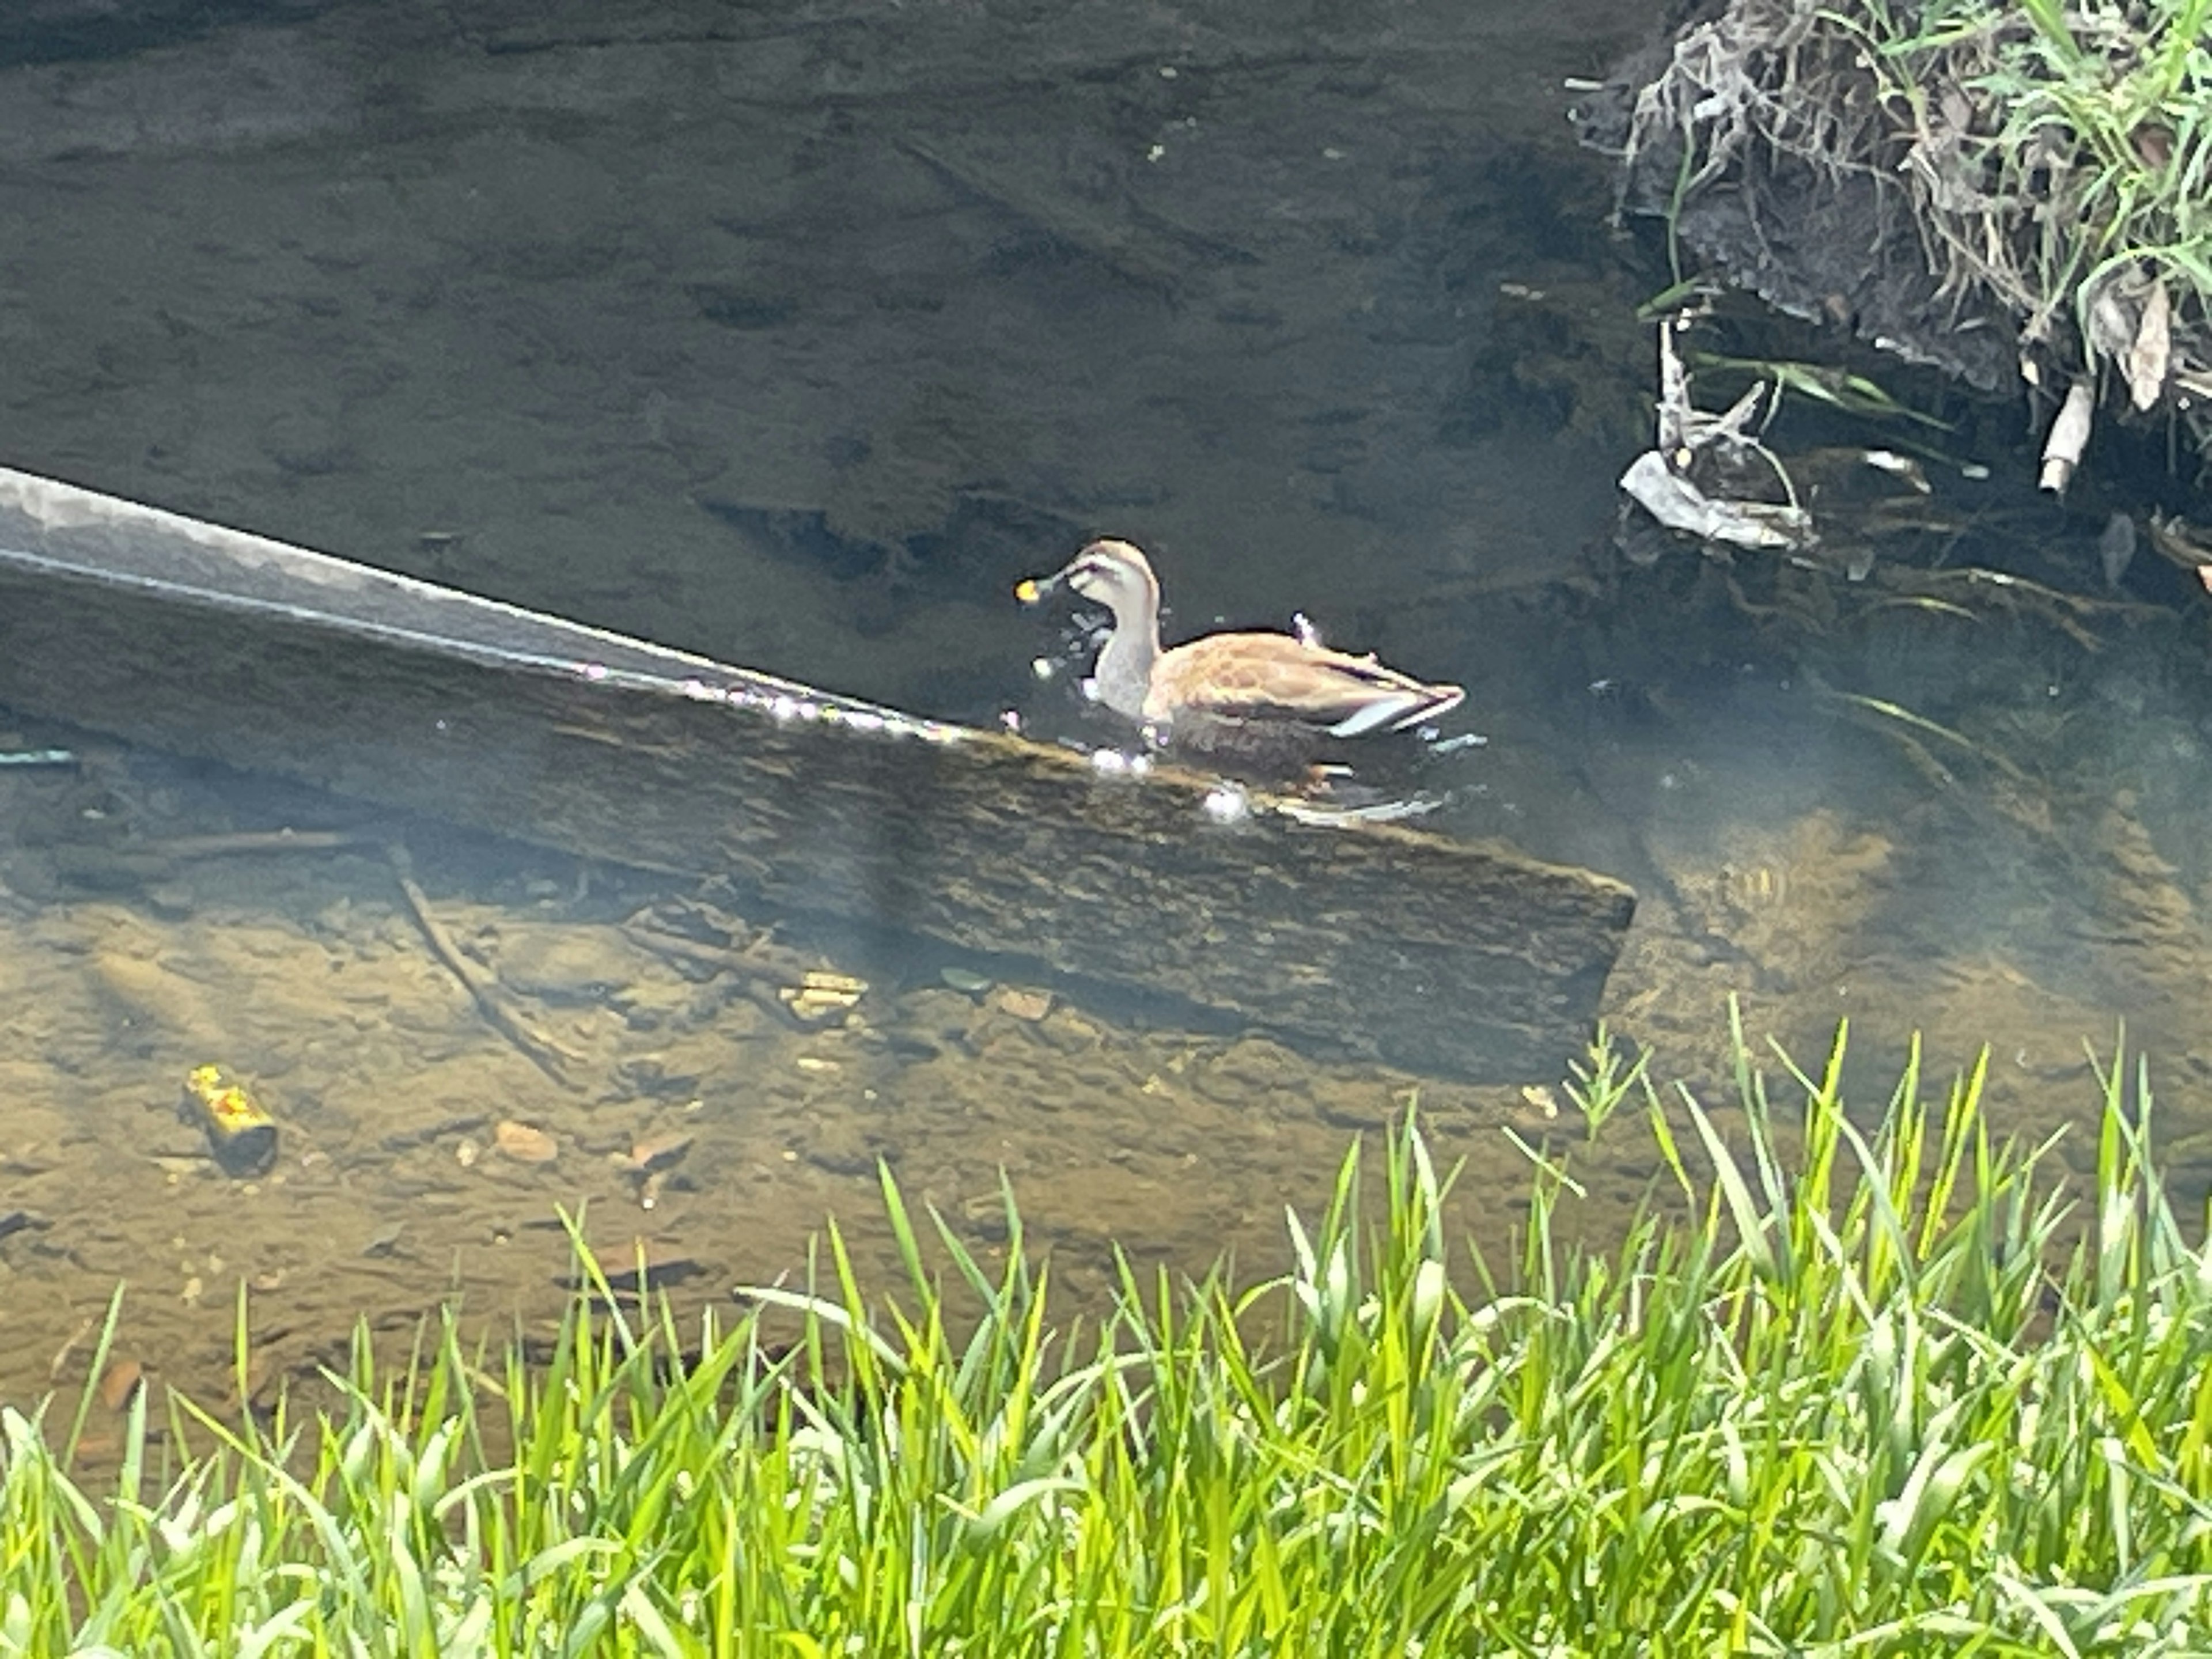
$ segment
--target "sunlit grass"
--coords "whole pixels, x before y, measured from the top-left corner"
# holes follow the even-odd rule
[[[2040,338],[2055,308],[2085,300],[2117,263],[2142,259],[2202,307],[2212,296],[2212,0],[2143,0],[2127,7],[2100,0],[2027,0],[2018,7],[1964,0],[1897,8],[1870,0],[1854,15],[1879,48],[1875,63],[1890,94],[1911,106],[1914,130],[1924,139],[1948,118],[1936,106],[1951,92],[1958,173],[1939,185],[1945,208],[1975,222],[1975,234],[1954,237],[1953,252],[2028,318],[2031,338]]]
[[[1814,295],[1859,280],[1856,266],[1810,249],[1834,228],[1809,198],[1854,179],[1882,224],[1868,246],[1917,235],[1938,290],[1925,307],[1924,334],[2001,320],[2018,331],[2024,375],[2055,397],[2071,376],[2094,370],[2130,395],[2138,414],[2162,407],[2180,416],[2201,447],[2212,445],[2203,412],[2212,375],[2212,0],[1732,0],[1680,32],[1670,64],[1636,95],[1628,153],[1673,158],[1655,167],[1677,295],[1686,292],[1678,240],[1686,213],[1707,193],[1739,198],[1759,258],[1812,258],[1814,269],[1798,273]],[[1878,391],[1790,371],[1800,389],[1845,408],[1879,409]],[[1792,255],[1766,249],[1772,226],[1796,223],[1809,240]]]
[[[1983,1116],[1980,1068],[1924,1100],[1917,1059],[1885,1110],[1849,1118],[1838,1097],[1842,1044],[1818,1073],[1760,1079],[1739,1039],[1739,1098],[1725,1121],[1603,1054],[1583,1070],[1584,1118],[1616,1158],[1640,1102],[1654,1139],[1655,1206],[1614,1248],[1585,1253],[1553,1231],[1579,1145],[1534,1168],[1519,1258],[1486,1265],[1445,1234],[1443,1178],[1412,1123],[1386,1139],[1376,1183],[1348,1156],[1324,1214],[1290,1223],[1288,1272],[1253,1290],[1124,1273],[1117,1308],[1103,1322],[1058,1330],[1011,1198],[1003,1266],[988,1266],[883,1187],[907,1282],[864,1287],[830,1229],[811,1294],[763,1291],[698,1331],[608,1292],[580,1292],[550,1363],[477,1364],[450,1323],[396,1371],[357,1341],[337,1409],[308,1421],[221,1422],[180,1405],[170,1440],[212,1449],[157,1475],[142,1390],[126,1416],[120,1471],[92,1484],[70,1475],[84,1416],[0,1414],[0,1654],[703,1655],[1716,1653],[2181,1653],[2212,1640],[2212,1261],[2185,1235],[2147,1156],[2148,1088],[2113,1065],[2094,1115],[2095,1190],[2071,1195],[2043,1150],[1996,1145]]]

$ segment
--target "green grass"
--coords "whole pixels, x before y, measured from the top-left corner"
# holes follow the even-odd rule
[[[1917,1056],[1888,1105],[1856,1126],[1839,1097],[1842,1039],[1821,1070],[1760,1076],[1739,1037],[1738,1097],[1724,1117],[1598,1054],[1585,1074],[1643,1105],[1658,1176],[1650,1209],[1613,1248],[1584,1252],[1553,1225],[1582,1146],[1554,1146],[1534,1167],[1518,1258],[1486,1265],[1445,1234],[1445,1188],[1413,1124],[1384,1139],[1379,1172],[1348,1156],[1325,1214],[1290,1223],[1288,1271],[1251,1290],[1125,1273],[1107,1318],[1058,1332],[1011,1197],[1004,1266],[989,1270],[940,1224],[918,1225],[887,1178],[883,1194],[908,1273],[893,1294],[860,1285],[832,1228],[810,1294],[759,1291],[726,1323],[680,1330],[672,1316],[580,1294],[550,1363],[477,1364],[448,1322],[394,1371],[358,1341],[337,1408],[307,1421],[223,1423],[179,1404],[170,1441],[208,1449],[156,1478],[142,1391],[127,1419],[121,1470],[90,1486],[69,1474],[84,1416],[0,1414],[0,1654],[939,1656],[994,1654],[2184,1653],[2212,1643],[2212,1261],[2185,1235],[2148,1158],[2146,1080],[2113,1062],[2094,1113],[2094,1190],[2070,1194],[2047,1149],[1997,1145],[1984,1117],[1982,1067],[1924,1097]]]
[[[1944,148],[1929,135],[1947,130],[1956,159],[1929,170],[1948,173],[1926,204],[1930,222],[1944,220],[1954,259],[1988,282],[2027,319],[2031,338],[2041,338],[2058,306],[2083,304],[2117,266],[2138,261],[2166,278],[2198,319],[2212,294],[2212,0],[2142,0],[2132,6],[2028,0],[2015,8],[1981,0],[1939,0],[1899,10],[1869,0],[1843,9],[1879,47],[1874,63],[1889,96],[1911,111],[1911,127],[1925,154]],[[1948,87],[1966,94],[1944,113]]]
[[[1790,222],[1806,176],[1834,183],[1853,175],[1872,186],[1889,236],[1917,235],[1938,289],[1927,327],[1998,316],[2019,329],[2025,372],[2054,396],[2075,374],[2099,370],[2109,397],[2139,346],[2144,398],[2178,415],[2209,454],[2212,435],[2203,406],[2212,392],[2212,0],[1833,0],[1808,4],[1729,0],[1720,15],[1685,29],[1670,66],[1637,96],[1629,154],[1678,155],[1664,213],[1676,286],[1684,276],[1674,240],[1690,202],[1713,189],[1743,194],[1752,216]],[[2169,351],[2152,350],[2141,327],[2154,289],[2162,297]]]

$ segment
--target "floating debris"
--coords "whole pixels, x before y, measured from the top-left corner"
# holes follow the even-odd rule
[[[1467,732],[1438,741],[1431,745],[1429,752],[1436,756],[1449,754],[1465,748],[1487,746],[1489,739],[1485,733]],[[1611,690],[1610,682],[1601,681],[1591,684],[1591,691],[1602,694],[1601,689]]]
[[[78,758],[73,750],[57,749],[0,751],[0,767],[46,768],[75,768]]]
[[[275,1122],[242,1085],[228,1079],[219,1066],[210,1064],[195,1068],[186,1077],[181,1110],[187,1119],[199,1122],[206,1132],[216,1163],[228,1174],[238,1178],[266,1174],[277,1156],[277,1131]]]
[[[1753,550],[1802,551],[1819,541],[1812,517],[1799,503],[1786,471],[1755,434],[1771,386],[1757,381],[1723,414],[1698,410],[1691,402],[1690,377],[1674,345],[1674,335],[1691,320],[1686,316],[1662,320],[1658,331],[1660,381],[1656,446],[1637,457],[1619,480],[1619,489],[1661,526],[1709,543],[1723,543]],[[1781,502],[1747,499],[1734,494],[1710,494],[1689,476],[1705,460],[1726,474],[1745,473],[1762,463],[1787,498]]]
[[[533,1126],[511,1120],[501,1120],[494,1129],[494,1146],[501,1153],[517,1161],[530,1164],[547,1164],[558,1157],[558,1143],[551,1134]]]

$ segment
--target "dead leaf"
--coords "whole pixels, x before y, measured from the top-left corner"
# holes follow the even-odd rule
[[[133,1393],[143,1379],[143,1367],[137,1360],[126,1358],[111,1363],[100,1380],[98,1393],[101,1403],[111,1411],[120,1411],[129,1403]]]
[[[2142,306],[2124,366],[2134,408],[2139,412],[2149,411],[2160,400],[2167,375],[2170,356],[2171,306],[2163,282],[2154,278]]]

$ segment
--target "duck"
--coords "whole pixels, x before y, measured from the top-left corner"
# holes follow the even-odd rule
[[[1424,682],[1380,663],[1373,654],[1356,655],[1328,649],[1307,637],[1270,630],[1213,633],[1164,650],[1160,635],[1161,586],[1145,552],[1127,541],[1109,538],[1089,541],[1058,573],[1018,583],[1014,593],[1022,603],[1034,605],[1064,587],[1107,607],[1113,627],[1096,660],[1089,689],[1096,702],[1142,728],[1158,747],[1290,760],[1321,750],[1332,741],[1404,731],[1446,714],[1462,702],[1465,691],[1456,684]]]

